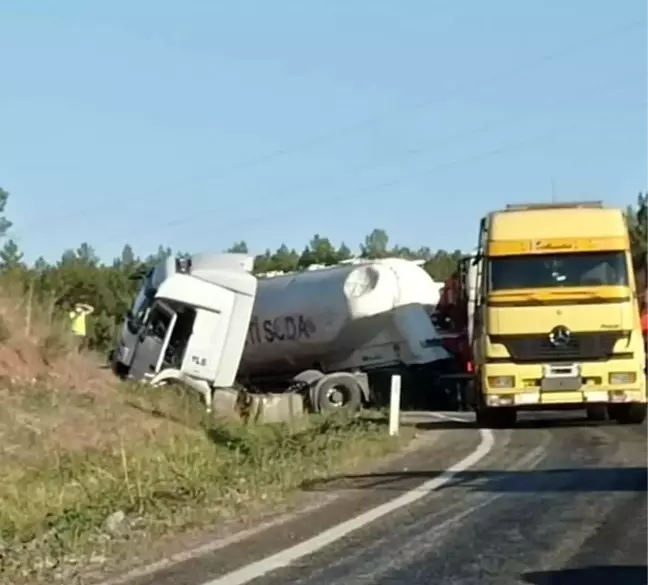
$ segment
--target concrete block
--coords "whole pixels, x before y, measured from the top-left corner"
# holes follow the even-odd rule
[[[238,408],[239,392],[236,390],[227,388],[229,389],[217,389],[213,392],[212,399],[212,408],[214,412],[226,417],[238,417]]]
[[[249,413],[249,422],[254,422],[266,424],[271,423],[287,423],[302,418],[305,413],[303,397],[299,394],[293,393],[287,393],[283,394],[273,394],[253,395]]]

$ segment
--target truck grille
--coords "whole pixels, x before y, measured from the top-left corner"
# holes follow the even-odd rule
[[[567,361],[598,360],[607,358],[612,354],[615,343],[624,336],[624,332],[619,331],[607,332],[572,332],[570,340],[566,345],[557,347],[551,344],[548,334],[502,335],[496,335],[490,336],[491,342],[504,345],[513,361],[520,362]]]

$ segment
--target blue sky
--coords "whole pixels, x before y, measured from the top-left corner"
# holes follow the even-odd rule
[[[587,0],[396,1],[374,0],[265,1],[97,2],[36,0],[0,4],[0,185],[11,193],[7,214],[15,225],[12,232],[30,260],[40,255],[53,260],[65,249],[88,240],[103,258],[112,259],[127,241],[142,255],[155,250],[160,243],[187,251],[220,250],[243,238],[255,252],[284,243],[300,248],[317,232],[354,248],[375,226],[387,230],[392,244],[469,249],[476,240],[478,220],[488,210],[510,202],[551,199],[553,179],[557,199],[592,198],[623,206],[647,187],[646,40],[646,2]]]

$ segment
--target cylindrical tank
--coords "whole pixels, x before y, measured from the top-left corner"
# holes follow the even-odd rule
[[[396,307],[408,305],[421,305],[427,310],[437,304],[438,286],[420,266],[403,259],[381,259],[359,264],[344,265],[259,280],[253,314],[239,372],[249,375],[273,369],[308,370],[327,358],[342,359],[381,332],[390,316],[389,312]]]

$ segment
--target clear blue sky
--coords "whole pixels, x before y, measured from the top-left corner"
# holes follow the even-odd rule
[[[220,250],[243,238],[255,252],[284,243],[300,248],[317,232],[354,248],[373,227],[385,228],[392,244],[469,249],[476,239],[478,218],[486,211],[509,202],[550,198],[552,177],[557,198],[599,198],[624,206],[647,187],[646,42],[646,0],[532,0],[450,1],[425,0],[213,1],[155,2],[151,0],[98,2],[41,0],[0,4],[0,185],[11,193],[7,214],[15,224],[14,234],[28,257],[57,258],[63,250],[88,240],[107,261],[118,254],[126,240],[142,255],[155,250],[159,242],[186,251]]]

